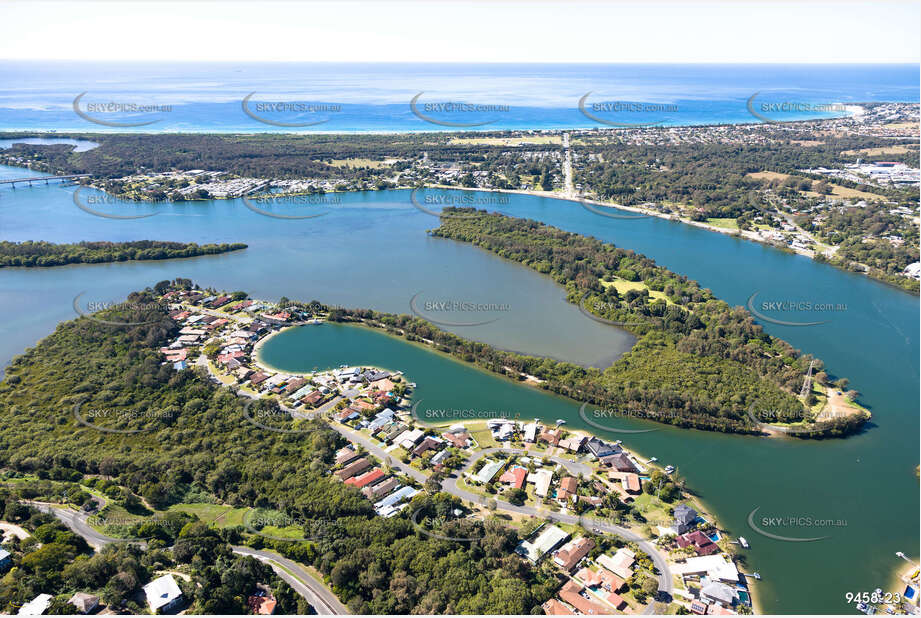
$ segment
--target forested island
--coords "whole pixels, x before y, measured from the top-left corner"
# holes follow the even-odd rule
[[[104,263],[145,260],[158,260],[195,257],[205,255],[212,255],[241,250],[248,247],[245,243],[204,244],[143,240],[139,241],[118,242],[100,241],[59,244],[43,241],[30,241],[20,242],[0,241],[0,267],[49,267],[82,263]]]
[[[640,338],[632,350],[605,371],[503,352],[437,332],[417,320],[407,322],[412,333],[453,349],[464,348],[493,368],[508,366],[546,381],[543,386],[576,399],[612,407],[630,414],[681,426],[741,433],[760,433],[751,417],[778,423],[804,423],[794,435],[801,437],[842,436],[859,429],[869,416],[857,406],[848,417],[815,422],[816,395],[811,391],[802,401],[797,395],[811,364],[819,387],[826,388],[832,383],[820,360],[800,353],[786,342],[766,333],[745,309],[729,305],[684,276],[673,273],[641,254],[536,222],[469,209],[448,208],[433,235],[474,244],[507,259],[514,260],[551,277],[566,288],[567,298],[600,318],[617,323]]]

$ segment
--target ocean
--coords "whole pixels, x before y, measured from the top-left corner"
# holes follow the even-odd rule
[[[751,110],[772,120],[792,120],[846,115],[848,104],[879,101],[918,102],[919,76],[915,65],[488,64],[196,63],[0,62],[0,131],[236,132],[373,133],[475,130],[480,131],[760,123]]]

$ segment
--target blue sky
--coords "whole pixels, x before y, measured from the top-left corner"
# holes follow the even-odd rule
[[[828,63],[919,62],[921,10],[920,2],[854,1],[777,1],[665,2],[593,1],[551,2],[546,0],[357,2],[352,0],[305,2],[132,1],[62,2],[0,0],[0,23],[5,24],[0,42],[0,59],[261,61],[552,62],[799,62]]]

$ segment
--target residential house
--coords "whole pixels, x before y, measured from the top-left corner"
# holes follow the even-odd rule
[[[535,421],[531,423],[525,424],[523,427],[523,438],[525,442],[531,443],[535,443],[537,439],[538,432],[540,431],[541,425]]]
[[[78,612],[82,614],[87,614],[92,612],[99,606],[99,597],[94,595],[82,592],[76,592],[67,602],[75,606]]]
[[[373,484],[378,481],[384,478],[386,474],[381,468],[375,468],[372,470],[364,473],[358,476],[352,477],[345,481],[345,485],[350,485],[360,489]]]
[[[424,429],[414,429],[412,430],[408,430],[396,437],[394,441],[398,445],[408,451],[411,451],[419,442],[424,436]]]
[[[641,483],[639,475],[634,473],[626,472],[621,474],[621,482],[624,489],[628,494],[635,495],[641,493]]]
[[[673,526],[677,534],[681,535],[696,527],[696,522],[698,515],[696,511],[688,505],[683,504],[674,508],[673,513],[674,522]]]
[[[622,547],[615,553],[613,557],[606,554],[601,556],[597,560],[598,564],[607,569],[623,580],[628,580],[633,574],[631,567],[635,561],[635,553],[626,547]]]
[[[503,466],[503,462],[487,461],[484,465],[474,477],[475,480],[481,483],[489,483]]]
[[[595,542],[586,537],[582,537],[571,541],[558,550],[554,555],[554,562],[566,572],[571,571],[595,546]]]
[[[44,594],[40,594],[30,601],[22,605],[18,611],[18,615],[41,615],[46,611],[50,604],[53,597],[52,595],[43,593]]]
[[[276,599],[272,595],[260,590],[259,593],[249,596],[247,600],[247,605],[251,613],[255,615],[270,615],[274,614],[277,603]]]
[[[559,441],[559,447],[571,452],[576,453],[580,451],[587,440],[586,436],[578,436],[574,435]]]
[[[355,449],[350,446],[346,446],[337,451],[335,459],[336,465],[343,465],[359,457],[360,455]]]
[[[183,594],[177,583],[171,574],[166,574],[152,581],[143,587],[143,591],[150,609],[154,613],[160,612],[164,613],[171,612],[178,608],[183,602]]]
[[[520,466],[516,466],[506,471],[499,479],[499,483],[508,484],[511,488],[520,489],[524,486],[528,472],[526,468]]]
[[[732,584],[738,583],[739,573],[733,562],[721,554],[713,554],[713,555],[688,558],[683,564],[674,565],[672,569],[675,574],[683,576],[696,576],[701,577],[705,576],[711,581],[721,581]]]
[[[559,444],[562,433],[562,429],[556,428],[558,429],[548,429],[541,432],[538,436],[538,441],[545,442],[552,446],[558,446]]]
[[[349,464],[334,473],[338,479],[343,481],[359,474],[371,467],[371,462],[366,458],[362,458]]]
[[[596,437],[593,437],[586,441],[584,446],[592,455],[599,459],[611,455],[619,454],[621,451],[620,447],[605,442]]]
[[[545,615],[573,615],[576,613],[557,599],[551,598],[542,605]]]
[[[527,480],[535,485],[535,494],[542,498],[547,496],[552,482],[552,471],[545,469],[541,469],[528,475]]]
[[[557,494],[557,500],[564,504],[570,500],[572,496],[576,495],[578,488],[578,480],[574,477],[568,476],[561,479]]]
[[[601,459],[602,463],[615,469],[620,472],[638,473],[639,471],[633,461],[622,452],[616,454],[608,455],[599,459]]]
[[[412,456],[421,457],[426,451],[437,449],[441,447],[442,443],[434,437],[428,436],[423,439],[412,451]]]
[[[0,569],[4,570],[9,567],[12,563],[12,558],[11,554],[6,550],[0,547]]]
[[[264,383],[270,376],[262,372],[256,372],[251,374],[249,378],[251,386],[258,387]]]
[[[611,614],[609,610],[600,604],[584,596],[584,588],[570,578],[559,593],[561,599],[573,607],[582,614],[587,615],[606,615]]]
[[[732,607],[740,598],[736,588],[717,581],[712,581],[703,585],[700,591],[700,598],[704,601],[718,603],[725,607]]]
[[[366,498],[373,501],[380,497],[387,495],[399,487],[399,482],[395,477],[391,477],[373,485],[365,487],[362,491]]]
[[[704,615],[707,613],[708,608],[708,604],[703,602],[699,600],[693,600],[690,606],[690,610],[693,614]]]
[[[692,545],[698,556],[710,555],[720,551],[719,547],[709,538],[702,532],[698,530],[694,530],[677,537],[676,541],[680,548],[685,548]]]
[[[448,441],[456,448],[465,448],[469,446],[471,442],[470,434],[465,430],[460,431],[449,431],[442,434],[443,438]]]
[[[516,553],[523,556],[533,563],[537,562],[546,554],[554,549],[569,538],[570,535],[558,527],[551,525],[545,528],[533,543],[526,541],[522,541],[516,548]]]

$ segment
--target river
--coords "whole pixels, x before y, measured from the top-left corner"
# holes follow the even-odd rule
[[[918,298],[873,280],[747,241],[656,218],[612,219],[586,210],[577,203],[514,194],[489,209],[535,219],[644,253],[663,265],[695,279],[732,304],[743,305],[757,292],[757,303],[790,301],[834,306],[832,310],[762,310],[771,318],[786,321],[825,321],[819,326],[797,327],[765,323],[766,330],[823,359],[833,374],[848,377],[875,416],[865,432],[849,439],[818,442],[744,437],[663,428],[640,421],[618,422],[619,427],[660,429],[642,434],[608,434],[640,452],[676,466],[734,536],[745,535],[752,544],[746,568],[765,577],[757,589],[765,611],[787,613],[850,613],[843,593],[886,588],[900,550],[917,557],[917,478]],[[73,204],[74,187],[36,185],[30,188],[0,189],[0,228],[3,240],[164,240],[249,243],[245,251],[188,260],[75,266],[47,269],[0,269],[0,305],[6,318],[0,328],[0,359],[4,363],[53,329],[57,322],[74,317],[73,299],[83,291],[78,303],[118,301],[128,292],[179,275],[216,288],[241,289],[263,299],[292,298],[409,314],[411,298],[418,312],[446,323],[489,323],[447,328],[459,334],[504,348],[598,366],[609,364],[633,344],[631,335],[586,318],[565,301],[562,289],[546,277],[468,245],[430,237],[424,232],[438,225],[437,219],[412,207],[408,190],[341,195],[319,218],[292,221],[260,216],[238,200],[133,206],[131,212],[158,213],[146,219],[116,220],[93,216]],[[509,409],[525,418],[567,419],[570,426],[590,429],[578,416],[578,404],[498,378],[376,332],[332,325],[293,330],[270,341],[262,351],[266,358],[293,370],[340,363],[368,363],[406,371],[429,407]],[[818,542],[783,542],[757,535],[745,521],[755,507],[759,525],[763,516],[835,520],[839,525],[761,526],[772,533],[792,537],[831,536]],[[441,312],[438,304],[446,300],[489,305],[497,310]],[[0,167],[0,178],[29,175],[20,169]],[[109,204],[107,212],[125,212]]]

